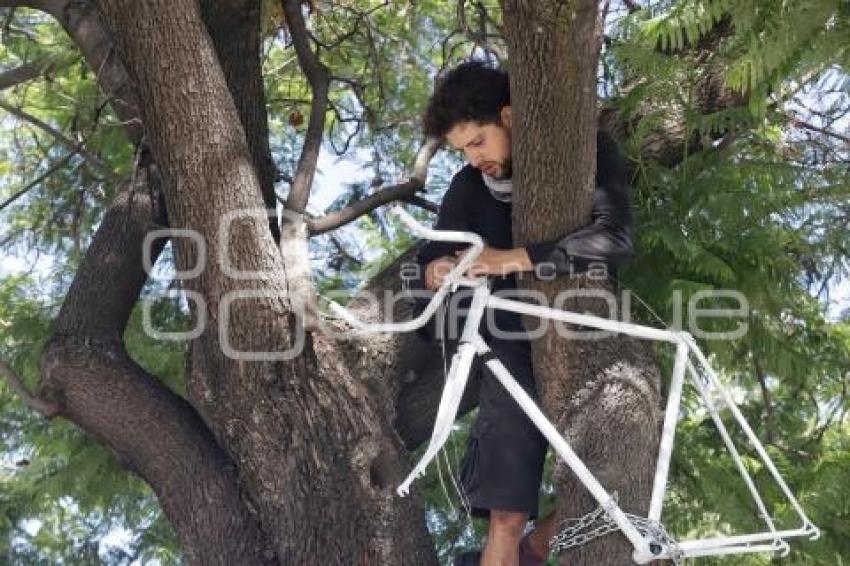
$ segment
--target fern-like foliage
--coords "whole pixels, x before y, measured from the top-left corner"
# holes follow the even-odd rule
[[[695,45],[721,22],[728,21],[734,30],[733,40],[726,46],[734,55],[727,77],[727,84],[741,93],[764,92],[774,90],[780,82],[794,75],[798,78],[806,78],[823,71],[832,65],[846,62],[850,48],[850,4],[841,0],[686,0],[661,10],[656,6],[654,15],[639,14],[641,34],[648,43],[665,51],[677,51]]]

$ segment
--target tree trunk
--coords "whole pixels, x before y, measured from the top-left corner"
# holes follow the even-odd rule
[[[552,240],[589,223],[596,162],[597,99],[595,90],[599,40],[597,0],[504,0],[503,5],[506,37],[511,60],[511,85],[514,122],[513,139],[515,198],[513,209],[514,245]],[[562,338],[551,325],[546,335],[532,343],[535,374],[544,409],[606,489],[617,492],[620,505],[626,512],[647,513],[658,437],[659,413],[659,377],[649,344],[620,336],[594,340]],[[560,292],[569,291],[576,294],[559,306],[565,309],[608,317],[607,303],[591,295],[615,291],[609,283],[587,277],[562,276],[548,282],[524,278],[524,287],[543,292],[551,302]],[[561,554],[561,564],[620,565],[631,563],[631,546],[619,531]],[[559,518],[578,517],[598,506],[571,472],[561,464],[555,467]],[[536,322],[528,319],[525,323],[536,327]]]
[[[137,185],[119,194],[104,218],[67,295],[58,318],[55,331],[42,355],[40,396],[58,406],[58,414],[74,422],[89,435],[106,445],[126,467],[141,477],[152,487],[180,540],[188,562],[198,564],[271,564],[259,525],[242,500],[233,464],[190,405],[128,357],[121,337],[146,277],[141,256],[145,236],[163,220],[163,206],[146,190],[157,182],[147,178],[148,171],[140,172]],[[164,242],[160,239],[151,251],[152,261],[158,256]]]
[[[277,173],[270,151],[268,121],[261,58],[262,40],[261,36],[262,12],[260,3],[256,0],[208,0],[201,3],[202,15],[211,38],[246,135],[247,141],[259,182],[264,206],[271,211],[275,210],[277,202],[274,185]],[[276,215],[272,214],[269,220],[273,237],[277,241],[281,237]]]
[[[193,343],[189,378],[190,399],[224,453],[206,465],[235,472],[251,513],[239,508],[234,517],[256,517],[253,542],[234,531],[217,533],[195,520],[194,536],[180,536],[188,559],[194,563],[261,563],[270,558],[282,564],[331,563],[429,564],[436,561],[417,499],[400,499],[393,490],[409,467],[403,446],[392,426],[394,389],[368,377],[358,343],[337,343],[329,337],[306,335],[300,356],[272,361],[237,360],[223,352],[224,338],[238,351],[279,352],[294,342],[296,333],[285,285],[286,274],[262,212],[240,219],[226,238],[218,238],[224,215],[262,206],[261,187],[242,124],[212,42],[203,25],[197,6],[191,2],[101,2],[99,6],[137,90],[148,141],[162,174],[171,227],[192,230],[206,245],[206,252],[193,240],[175,236],[177,269],[185,271],[202,262],[206,265],[198,276],[181,282],[191,294],[190,306],[196,323],[207,313],[208,325]],[[201,510],[178,489],[165,490],[158,476],[146,475],[167,509]],[[106,435],[120,445],[142,444],[138,431],[119,428]],[[57,347],[44,363],[58,367],[72,358]],[[242,280],[224,268],[227,259],[235,270],[258,272],[256,277]],[[85,427],[91,413],[64,413]],[[70,392],[66,382],[54,390],[58,399]],[[88,318],[99,319],[94,302],[88,303]],[[217,549],[228,543],[240,558]],[[228,301],[232,301],[228,326],[223,319]],[[239,502],[239,492],[233,485],[227,495]],[[93,271],[78,274],[79,281],[93,276]],[[247,299],[235,293],[255,293]]]

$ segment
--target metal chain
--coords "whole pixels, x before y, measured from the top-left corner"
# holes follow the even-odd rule
[[[550,540],[550,547],[554,553],[570,548],[583,545],[594,539],[618,530],[617,526],[607,515],[602,507],[599,507],[579,518],[566,519],[562,524],[561,531]]]
[[[550,547],[553,552],[560,552],[566,549],[583,545],[595,539],[619,530],[617,524],[601,506],[579,518],[574,518],[563,521],[561,531],[550,540]],[[625,515],[641,534],[666,548],[670,559],[677,566],[683,564],[684,555],[681,549],[673,538],[669,534],[661,523],[636,515],[625,513]]]

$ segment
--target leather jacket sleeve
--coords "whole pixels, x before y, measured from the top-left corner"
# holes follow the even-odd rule
[[[593,263],[601,263],[614,271],[633,257],[633,220],[630,205],[628,177],[625,163],[613,141],[604,134],[598,136],[596,187],[593,198],[592,223],[553,241],[528,244],[526,250],[538,275],[545,276],[564,273],[585,273]]]

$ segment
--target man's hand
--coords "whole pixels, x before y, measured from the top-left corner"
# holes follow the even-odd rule
[[[507,249],[498,249],[490,247],[485,247],[475,261],[466,272],[467,276],[472,277],[483,275],[494,275],[503,276],[520,271],[528,271],[533,270],[533,265],[525,249],[523,248]],[[456,256],[462,255],[467,250],[456,251]]]
[[[434,291],[441,286],[446,275],[454,268],[457,263],[457,258],[450,256],[443,256],[432,261],[426,266],[425,275],[425,285],[427,289]]]

